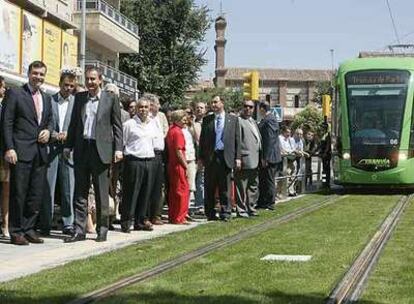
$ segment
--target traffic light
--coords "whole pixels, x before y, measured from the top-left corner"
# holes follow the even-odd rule
[[[259,100],[259,74],[256,70],[251,72],[245,73],[243,74],[244,80],[243,87],[244,91],[243,95],[245,100]]]
[[[331,114],[331,96],[327,94],[323,95],[322,96],[322,110],[323,116],[329,118]]]

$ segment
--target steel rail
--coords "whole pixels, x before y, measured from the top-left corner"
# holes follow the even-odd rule
[[[225,237],[175,258],[159,264],[147,270],[125,278],[97,290],[81,296],[78,298],[68,303],[69,304],[82,304],[91,303],[107,297],[117,291],[128,286],[135,284],[154,277],[198,258],[220,248],[226,247],[255,235],[268,230],[276,225],[283,224],[298,218],[304,215],[318,210],[332,204],[340,199],[347,197],[347,195],[344,196],[332,195],[319,202],[306,207],[300,208],[289,213],[279,218],[272,219],[263,223],[247,228],[231,236]]]
[[[345,304],[354,303],[358,300],[366,286],[367,281],[379,258],[387,242],[390,238],[401,217],[403,212],[413,197],[413,195],[408,195],[399,199],[395,206],[382,223],[380,227],[353,263],[340,281],[331,292],[325,304]]]

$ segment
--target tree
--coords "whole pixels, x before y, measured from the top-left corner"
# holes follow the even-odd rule
[[[212,21],[208,15],[209,11],[206,6],[196,7],[193,0],[129,0],[121,2],[121,11],[139,25],[140,37],[140,50],[138,54],[127,54],[121,55],[120,62],[121,69],[138,79],[138,89],[142,92],[150,92],[159,95],[162,103],[167,102],[173,105],[181,104],[186,89],[197,80],[197,76],[203,66],[208,61],[204,58],[205,52],[200,46]]]
[[[291,126],[293,130],[298,128],[302,128],[305,132],[309,130],[313,131],[320,136],[322,135],[322,131],[323,117],[321,110],[313,106],[310,105],[296,115],[295,116]]]
[[[326,81],[321,81],[316,84],[316,87],[313,95],[312,102],[313,102],[320,105],[322,104],[322,95],[330,94],[331,92],[331,86],[330,82]]]
[[[237,90],[232,89],[218,88],[212,88],[207,90],[196,93],[192,98],[192,102],[203,102],[207,104],[211,101],[214,96],[221,96],[223,99],[225,104],[225,108],[230,111],[237,111],[240,109],[243,102],[243,94],[242,90],[236,89]]]

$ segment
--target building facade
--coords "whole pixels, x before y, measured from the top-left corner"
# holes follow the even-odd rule
[[[248,72],[255,71],[259,71],[259,99],[269,101],[272,106],[279,106],[284,109],[284,120],[290,120],[307,105],[311,103],[318,83],[331,81],[332,73],[330,70],[290,69],[260,68],[225,67],[225,44],[226,46],[225,31],[227,22],[223,16],[219,16],[215,21],[216,37],[216,43],[215,47],[216,57],[216,66],[214,83],[218,87],[223,87],[231,89],[243,89],[244,78],[243,74]]]
[[[57,91],[60,71],[64,68],[74,68],[79,66],[79,59],[81,23],[81,0],[0,0],[0,42],[3,46],[0,50],[0,74],[5,78],[8,85],[17,86],[27,82],[27,65],[34,60],[43,60],[49,68],[44,88],[49,94]],[[119,70],[119,53],[139,53],[139,40],[138,25],[130,20],[120,12],[120,0],[86,0],[86,66],[97,66],[102,69],[105,82],[115,83],[124,97],[137,97],[137,79]]]

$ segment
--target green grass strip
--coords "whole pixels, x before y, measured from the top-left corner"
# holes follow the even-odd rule
[[[219,251],[215,252],[175,270],[148,281],[126,288],[101,303],[131,303],[154,304],[174,303],[187,304],[193,303],[210,304],[245,304],[272,303],[285,304],[322,303],[335,284],[346,271],[360,251],[370,239],[397,201],[400,196],[354,196],[343,199],[341,203],[332,205],[293,221]],[[312,260],[306,263],[278,262],[264,262],[259,259],[268,254],[308,254],[313,256]]]
[[[135,244],[119,250],[92,257],[87,259],[73,262],[23,278],[0,284],[0,303],[65,303],[83,294],[93,291],[117,280],[145,270],[174,257],[226,236],[234,234],[253,225],[261,223],[271,218],[279,217],[298,208],[308,206],[316,201],[326,199],[323,195],[314,194],[286,203],[280,204],[275,212],[261,212],[259,217],[248,219],[237,219],[227,223],[218,222],[199,226],[191,230],[171,234],[164,237]]]
[[[383,254],[380,258],[379,262],[368,282],[367,286],[360,303],[409,304],[414,303],[414,202],[411,202],[402,217],[401,221],[385,248]]]

